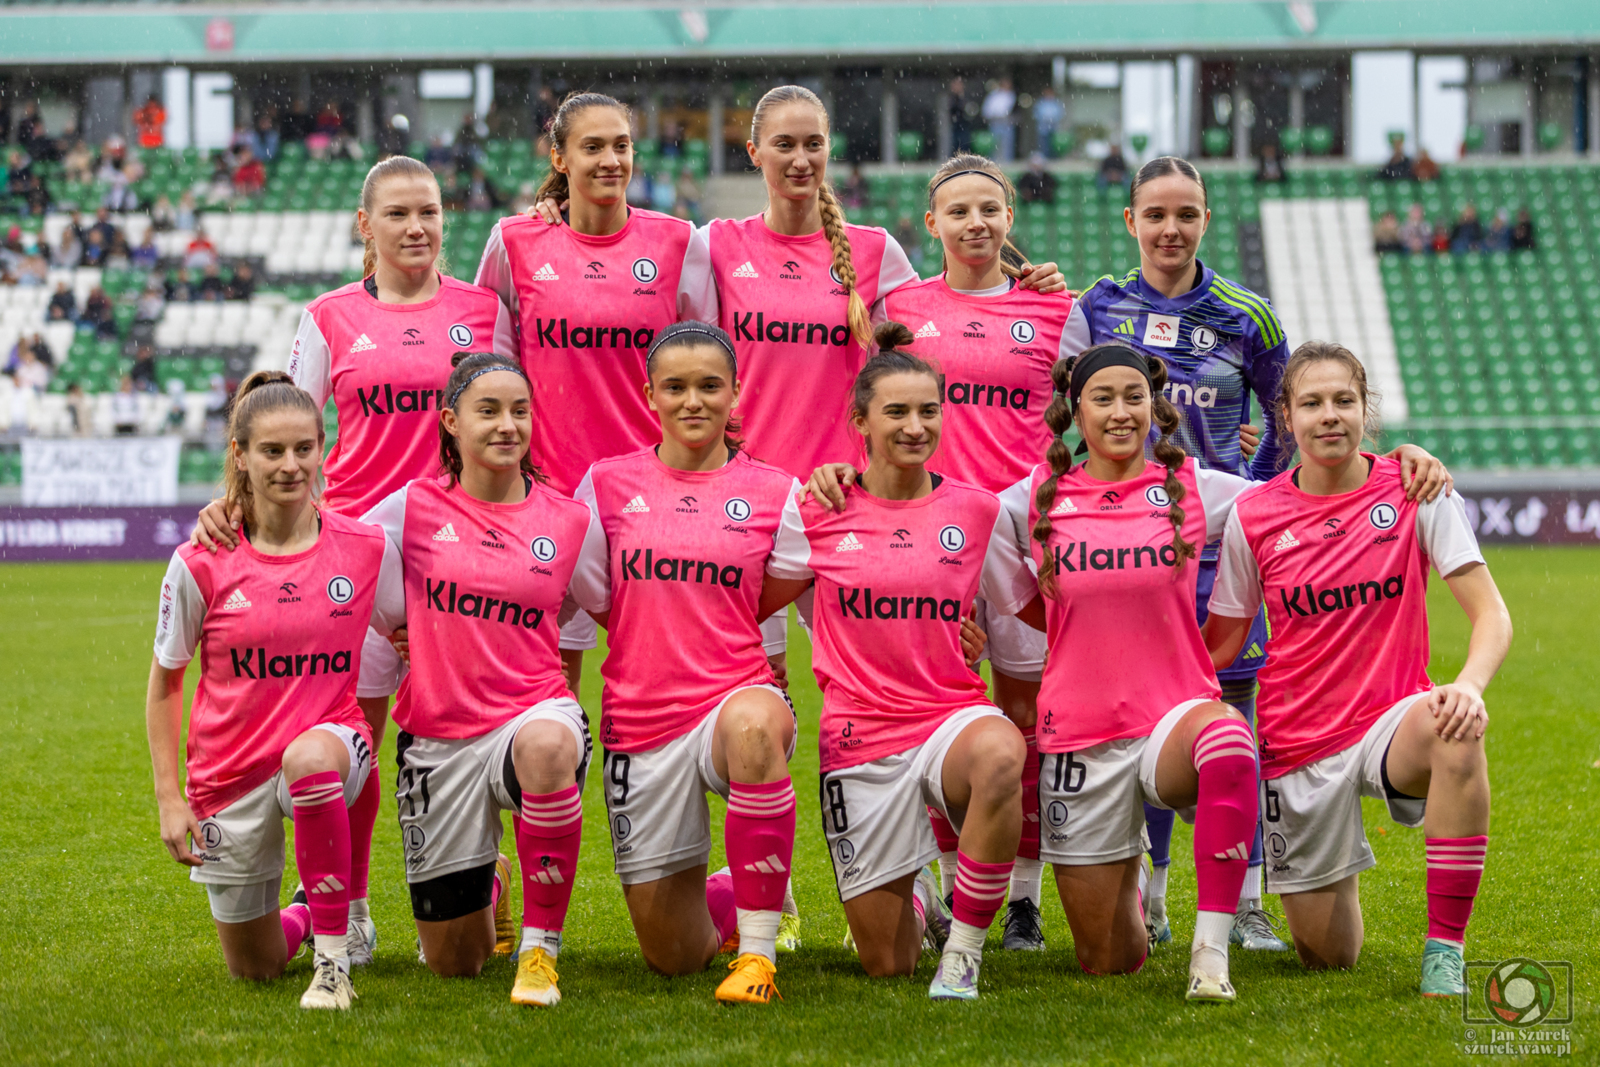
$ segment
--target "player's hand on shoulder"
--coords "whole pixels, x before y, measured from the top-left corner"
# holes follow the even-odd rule
[[[1262,428],[1247,423],[1239,426],[1239,442],[1242,455],[1247,460],[1253,457],[1259,447],[1262,433]]]
[[[219,547],[236,548],[239,542],[238,531],[242,522],[242,508],[236,504],[230,510],[222,499],[210,501],[200,512],[189,542],[193,545],[209,549],[213,554]]]
[[[1477,740],[1483,737],[1488,719],[1486,707],[1481,694],[1468,686],[1456,682],[1436,687],[1427,697],[1429,711],[1434,717],[1433,731],[1444,741],[1472,739]]]
[[[960,638],[964,656],[969,667],[975,669],[987,643],[987,633],[976,623],[972,611],[960,621]]]
[[[1056,262],[1035,265],[1025,264],[1019,282],[1022,287],[1045,293],[1068,292],[1064,277],[1059,271]]]
[[[1442,494],[1449,495],[1453,490],[1453,479],[1443,462],[1415,444],[1403,444],[1387,455],[1401,462],[1402,474],[1402,484],[1405,488],[1407,499],[1430,503]]]
[[[392,646],[403,661],[409,665],[409,654],[408,631],[406,627],[402,626],[393,631],[389,638]]]
[[[563,222],[562,213],[567,208],[569,201],[563,201],[559,203],[552,198],[547,198],[537,202],[525,209],[524,214],[531,218],[539,218],[551,225],[559,225]]]
[[[858,473],[853,466],[844,463],[822,464],[815,469],[805,485],[805,491],[821,506],[830,510],[842,510],[845,505],[846,491],[856,483]]]
[[[159,804],[160,832],[162,841],[175,861],[181,864],[194,867],[202,866],[203,860],[190,850],[190,842],[201,840],[202,834],[200,826],[188,804],[181,799]]]

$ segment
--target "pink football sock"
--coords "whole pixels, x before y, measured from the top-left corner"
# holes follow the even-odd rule
[[[1480,884],[1486,858],[1487,835],[1457,838],[1426,838],[1427,937],[1462,944]]]
[[[524,889],[522,926],[551,931],[562,931],[572,892],[582,833],[582,804],[578,788],[576,784],[553,793],[543,794],[524,793],[519,816],[515,822],[518,857]]]
[[[780,911],[789,876],[795,837],[796,801],[791,779],[786,778],[777,782],[761,784],[733,782],[730,789],[725,826],[725,848],[731,873],[737,909],[753,911]]]
[[[306,889],[314,934],[343,936],[347,932],[350,891],[351,843],[349,818],[344,799],[344,787],[337,771],[325,771],[305,776],[290,784],[289,790],[293,806],[295,829],[295,855],[300,878]]]
[[[359,900],[367,898],[372,841],[381,801],[381,789],[377,767],[375,763],[369,770],[365,783],[355,802],[349,809],[350,838],[351,844],[350,886],[350,899]]]
[[[730,871],[719,871],[708,877],[706,884],[707,905],[715,930],[719,947],[727,941],[737,928],[737,913],[734,881]]]
[[[953,853],[958,851],[959,835],[952,825],[944,815],[930,806],[928,812],[930,822],[940,853]]]
[[[1198,888],[1197,910],[1234,914],[1245,877],[1258,809],[1256,753],[1254,738],[1246,722],[1226,717],[1213,721],[1199,732],[1191,752],[1199,780],[1194,835],[1194,851]]]
[[[288,958],[292,959],[299,950],[311,928],[311,916],[309,908],[303,904],[295,903],[280,911],[280,919],[286,943]]]
[[[1040,858],[1040,836],[1041,830],[1039,800],[1040,759],[1037,744],[1036,730],[1029,730],[1027,734],[1025,759],[1022,772],[1022,795],[1023,823],[1017,854],[1017,859],[1036,860]]]
[[[973,860],[963,852],[959,852],[952,910],[954,919],[985,930],[990,926],[1005,897],[1014,861],[998,863],[984,863]]]

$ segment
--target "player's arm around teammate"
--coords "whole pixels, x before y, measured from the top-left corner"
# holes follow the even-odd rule
[[[1456,996],[1463,991],[1463,939],[1486,856],[1490,792],[1483,739],[1488,719],[1483,694],[1508,652],[1513,626],[1457,497],[1422,503],[1406,499],[1397,463],[1360,451],[1373,416],[1363,365],[1343,346],[1308,342],[1291,358],[1276,411],[1281,425],[1300,450],[1301,465],[1243,497],[1228,525],[1206,638],[1217,663],[1234,654],[1257,607],[1265,600],[1273,626],[1273,654],[1262,674],[1261,735],[1268,855],[1297,951],[1307,967],[1351,967],[1358,958],[1364,933],[1358,895],[1359,873],[1375,863],[1361,828],[1360,796],[1383,797],[1397,822],[1426,827],[1428,939],[1424,948],[1421,989],[1425,995]],[[1425,592],[1429,566],[1438,570],[1472,624],[1466,662],[1452,682],[1434,687],[1425,674],[1429,653]]]
[[[1045,600],[1023,617],[1047,630],[1049,653],[1039,700],[1039,745],[1045,756],[1039,786],[1044,825],[1041,857],[1052,863],[1081,966],[1092,973],[1127,973],[1142,967],[1149,946],[1139,900],[1146,803],[1178,811],[1194,823],[1199,909],[1191,952],[1189,999],[1230,1001],[1235,995],[1228,976],[1228,939],[1256,815],[1254,741],[1242,715],[1219,699],[1220,692],[1194,616],[1195,558],[1247,482],[1238,476],[1200,470],[1171,440],[1178,416],[1161,394],[1166,369],[1160,360],[1108,343],[1055,366],[1058,395],[1045,416],[1057,438],[1032,477],[1027,521]],[[1088,458],[1074,468],[1060,436],[1071,421],[1079,429]],[[1160,431],[1153,465],[1143,453],[1153,423]]]
[[[742,453],[733,414],[740,393],[732,340],[716,326],[690,321],[670,327],[656,338],[648,354],[644,397],[659,419],[659,444],[595,463],[577,491],[606,531],[611,596],[609,609],[597,617],[609,632],[602,702],[605,789],[615,865],[644,958],[653,970],[670,976],[701,971],[724,944],[738,952],[715,996],[724,1003],[767,1003],[775,994],[775,962],[794,847],[795,799],[787,765],[796,740],[795,713],[771,674],[756,616],[765,570],[779,543],[801,540],[794,477]],[[725,839],[729,868],[706,878],[711,839],[706,794],[714,792],[728,799]]]
[[[815,665],[824,698],[821,727],[823,825],[854,943],[869,976],[912,974],[925,938],[944,949],[928,995],[937,999],[975,999],[984,937],[1003,900],[1021,831],[1020,775],[1026,747],[1017,727],[986,699],[982,679],[964,662],[959,622],[980,592],[1004,613],[1014,613],[1036,593],[996,496],[978,487],[930,473],[926,466],[939,445],[942,415],[937,372],[926,362],[899,349],[912,338],[905,326],[888,322],[877,331],[881,351],[864,365],[853,390],[853,426],[865,442],[869,463],[840,512],[804,503],[805,553],[775,557],[768,572],[783,579],[816,579]],[[952,922],[925,865],[939,853],[926,816],[932,806],[960,832]]]
[[[393,713],[399,726],[397,795],[407,874],[423,959],[440,976],[475,976],[492,953],[510,953],[516,941],[510,906],[510,866],[498,852],[501,810],[512,810],[524,899],[518,967],[511,1000],[522,1005],[552,1005],[561,999],[554,968],[574,881],[582,827],[581,788],[591,748],[586,719],[564,683],[557,648],[557,616],[568,591],[581,607],[604,607],[600,530],[582,505],[541,486],[528,457],[532,407],[527,378],[515,358],[477,352],[463,356],[447,381],[437,430],[442,477],[415,480],[385,499],[365,519],[382,527],[405,563],[409,667]]]
[[[313,497],[324,447],[321,417],[311,398],[279,372],[258,372],[241,385],[230,416],[225,500],[243,514],[238,551],[214,555],[191,545],[176,551],[164,581],[146,713],[163,841],[174,859],[193,868],[191,878],[206,885],[228,969],[236,977],[264,980],[278,976],[307,939],[314,940],[314,974],[301,1007],[346,1010],[352,1001],[347,938],[351,852],[348,806],[361,791],[371,765],[371,737],[353,698],[362,642],[369,623],[387,632],[402,621],[398,558],[371,529],[317,508]],[[284,816],[296,820],[295,855],[304,890],[289,908],[279,911]],[[191,713],[187,765],[180,753],[184,669],[199,651],[203,674]]]

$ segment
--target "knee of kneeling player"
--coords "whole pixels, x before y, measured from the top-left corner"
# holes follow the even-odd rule
[[[903,977],[914,974],[916,963],[916,956],[908,956],[895,952],[892,946],[886,946],[875,951],[870,950],[860,951],[860,959],[863,969],[869,977]]]

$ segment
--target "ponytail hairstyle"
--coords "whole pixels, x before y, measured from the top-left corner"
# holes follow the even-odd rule
[[[564,153],[574,119],[581,113],[595,107],[607,107],[615,109],[631,124],[633,115],[629,107],[611,96],[596,92],[573,92],[562,101],[549,122],[548,130],[552,151]],[[535,204],[551,198],[558,204],[570,199],[569,175],[556,170],[552,165],[534,195]]]
[[[1073,424],[1077,411],[1079,395],[1094,372],[1073,374],[1079,367],[1087,367],[1092,356],[1110,354],[1121,357],[1112,365],[1127,365],[1128,358],[1141,362],[1150,383],[1153,421],[1160,435],[1152,450],[1156,459],[1168,468],[1164,488],[1169,499],[1168,516],[1174,532],[1170,543],[1176,554],[1176,566],[1197,555],[1196,547],[1181,536],[1186,513],[1180,505],[1187,491],[1176,475],[1187,455],[1172,438],[1180,423],[1179,412],[1163,393],[1168,379],[1165,363],[1158,357],[1141,355],[1128,346],[1115,342],[1092,346],[1078,355],[1056,362],[1050,371],[1055,394],[1043,417],[1053,437],[1045,457],[1053,475],[1039,486],[1034,499],[1039,515],[1032,529],[1032,539],[1046,546],[1053,529],[1050,513],[1055,505],[1059,479],[1071,470],[1071,453],[1062,436]],[[1045,551],[1038,576],[1043,593],[1054,598],[1056,591],[1054,558]]]
[[[664,351],[701,346],[717,347],[722,351],[727,365],[730,384],[736,385],[738,381],[737,359],[731,338],[719,326],[695,320],[685,320],[671,325],[658,334],[646,352],[646,379],[653,378],[656,369],[659,354]],[[740,420],[731,413],[725,425],[723,440],[730,453],[742,451],[745,444],[739,435],[741,431]]]
[[[375,164],[368,172],[361,189],[360,206],[370,220],[375,210],[377,190],[382,183],[392,177],[420,177],[437,184],[437,178],[423,162],[405,155],[397,155],[386,158]],[[364,278],[374,275],[377,264],[376,243],[370,238],[363,236],[364,248],[362,270]],[[442,274],[448,274],[448,267],[442,245],[433,267]]]
[[[866,362],[854,380],[850,416],[864,418],[868,415],[878,382],[885,377],[903,373],[924,374],[938,382],[940,378],[938,370],[925,360],[902,349],[914,342],[914,333],[907,325],[889,320],[877,327],[874,341],[879,351]],[[870,440],[866,446],[870,456]]]
[[[1129,195],[1129,203],[1130,207],[1135,203],[1138,191],[1145,184],[1158,178],[1176,174],[1188,178],[1198,184],[1202,193],[1202,203],[1209,207],[1207,187],[1201,174],[1191,162],[1183,158],[1169,155],[1156,157],[1146,162],[1136,173],[1130,184]]]
[[[493,371],[509,371],[527,380],[527,374],[515,359],[490,352],[458,352],[452,358],[453,369],[445,385],[438,426],[440,466],[441,472],[447,476],[452,487],[458,484],[463,467],[463,463],[457,438],[446,429],[442,416],[442,410],[447,409],[458,412],[458,405],[470,382],[481,374]],[[522,457],[520,469],[535,481],[544,484],[548,480],[532,462],[531,451]]]
[[[1321,362],[1337,362],[1346,369],[1363,406],[1363,439],[1369,443],[1376,442],[1381,431],[1378,408],[1381,396],[1369,386],[1364,365],[1348,348],[1335,342],[1307,341],[1296,348],[1285,365],[1274,415],[1280,432],[1286,440],[1294,440],[1290,418],[1295,390],[1299,377],[1314,364]],[[1284,462],[1288,462],[1290,457],[1286,454]]]
[[[316,422],[319,447],[325,441],[325,434],[321,413],[309,393],[295,385],[288,373],[265,369],[251,374],[240,385],[229,403],[227,433],[230,444],[224,456],[223,481],[225,511],[238,505],[246,528],[255,522],[253,494],[248,472],[240,469],[239,459],[249,450],[254,421],[261,415],[284,409],[304,412]],[[313,496],[321,495],[319,484],[313,488]]]
[[[947,181],[963,174],[974,173],[984,175],[994,180],[1001,188],[1003,201],[1008,209],[1015,209],[1016,193],[1013,184],[997,164],[985,157],[971,153],[959,153],[948,160],[935,171],[928,184],[928,211],[934,212],[937,189]],[[1017,279],[1024,275],[1028,259],[1014,243],[1008,233],[1001,250],[1001,269],[1008,278]],[[941,246],[941,271],[947,269]]]
[[[819,177],[818,196],[823,228],[833,251],[832,271],[848,295],[847,325],[856,342],[864,348],[870,347],[873,335],[870,313],[857,288],[857,275],[853,264],[844,211],[827,180],[825,170]],[[825,133],[830,127],[829,117],[821,100],[809,89],[796,85],[774,87],[761,97],[752,113],[751,142],[759,147],[761,141],[760,130],[771,109],[790,103],[803,102],[814,106],[822,116]]]

